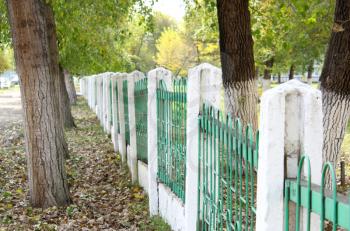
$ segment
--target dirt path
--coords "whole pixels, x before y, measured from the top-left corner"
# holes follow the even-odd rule
[[[18,88],[17,89],[11,90],[4,93],[0,93],[0,129],[4,128],[7,125],[13,122],[23,121],[22,120],[22,107],[21,103],[20,92]]]

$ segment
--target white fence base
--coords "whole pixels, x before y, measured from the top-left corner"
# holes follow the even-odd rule
[[[185,208],[183,203],[168,187],[161,183],[158,184],[159,196],[159,213],[162,218],[171,226],[172,230],[176,231],[180,231],[185,230]]]
[[[140,186],[144,189],[147,194],[148,194],[149,191],[148,190],[149,183],[148,182],[148,165],[141,161],[138,161],[138,182]]]

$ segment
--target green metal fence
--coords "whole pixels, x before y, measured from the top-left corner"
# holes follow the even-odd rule
[[[285,222],[284,220],[285,227],[285,231],[288,231],[290,223],[288,218],[290,214],[289,207],[290,202],[295,203],[296,205],[295,218],[295,229],[296,231],[300,230],[300,220],[301,208],[306,209],[306,230],[310,231],[310,223],[311,213],[319,215],[321,220],[319,229],[322,231],[325,230],[330,230],[337,231],[339,227],[350,231],[350,221],[349,217],[350,211],[350,206],[349,199],[341,195],[337,195],[336,175],[331,163],[326,163],[323,168],[322,173],[321,185],[311,185],[311,166],[309,158],[307,156],[303,156],[300,161],[298,169],[297,180],[286,179],[285,184]],[[325,194],[325,179],[327,171],[331,177],[331,192]],[[302,170],[306,161],[306,170],[307,174],[304,181],[302,178]]]
[[[124,111],[125,135],[126,144],[129,145],[130,143],[130,136],[129,119],[128,102],[128,82],[127,80],[123,80],[123,97],[124,107]]]
[[[249,125],[243,132],[242,124],[238,119],[234,121],[228,116],[224,116],[220,111],[217,111],[210,107],[204,106],[202,114],[199,118],[199,171],[199,196],[198,225],[197,230],[255,230],[256,204],[256,174],[258,155],[258,140],[259,136],[258,131],[255,140],[252,129]]]
[[[158,143],[158,177],[160,181],[166,185],[183,201],[185,201],[185,187],[186,165],[186,125],[187,85],[186,79],[178,79],[173,81],[173,92],[168,89],[163,81],[160,81],[159,85],[157,88],[157,123],[158,135],[157,139]]]
[[[146,163],[148,162],[148,148],[147,125],[147,116],[148,110],[147,106],[148,102],[148,97],[147,78],[143,78],[145,79],[140,80],[135,83],[134,93],[135,105],[135,109],[136,131],[137,154],[138,160],[140,160]]]

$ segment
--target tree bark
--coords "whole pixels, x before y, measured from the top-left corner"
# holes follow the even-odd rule
[[[8,12],[10,22],[17,70],[20,78],[20,84],[24,114],[25,137],[28,171],[30,202],[34,207],[64,206],[71,203],[64,164],[64,157],[67,151],[67,147],[64,137],[64,133],[59,111],[59,105],[57,89],[58,67],[58,63],[54,62],[54,58],[51,50],[49,28],[50,24],[47,20],[47,5],[43,2],[39,0],[7,0]]]
[[[75,128],[76,126],[74,122],[74,119],[71,112],[71,105],[69,97],[67,90],[65,78],[64,71],[62,67],[61,66],[59,71],[60,75],[59,80],[60,85],[59,87],[60,95],[59,93],[60,108],[60,112],[62,120],[63,126],[66,128]],[[69,157],[67,156],[66,156],[67,158]]]
[[[322,72],[320,77],[321,83],[321,90],[323,95],[324,131],[323,154],[324,161],[328,161],[332,162],[335,168],[339,160],[341,145],[343,141],[346,127],[350,116],[350,64],[349,60],[350,54],[350,25],[349,21],[350,15],[350,6],[347,0],[337,0],[336,3],[334,21],[334,28],[331,33],[331,36],[326,54]]]
[[[313,62],[312,62],[308,65],[307,72],[307,81],[310,86],[312,83],[312,75],[314,70],[313,66]]]
[[[59,106],[61,122],[62,126],[66,128],[72,128],[76,127],[74,121],[71,111],[70,102],[68,94],[66,89],[65,78],[63,73],[63,69],[58,65],[59,55],[57,40],[56,27],[53,10],[49,5],[45,5],[45,14],[46,20],[47,30],[50,52],[51,64],[55,74],[59,76],[55,77],[56,83],[57,94],[59,102]],[[65,157],[68,158],[69,154],[67,150]]]
[[[281,73],[279,71],[278,76],[278,83],[281,84]]]
[[[255,76],[255,71],[253,51],[253,41],[251,31],[251,27],[249,7],[249,1],[245,0],[217,0],[217,8],[219,25],[221,61],[223,74],[223,82],[225,90],[225,105],[228,113],[229,113],[235,118],[240,118],[244,124],[251,123],[256,130],[257,127],[257,110],[258,98],[256,81]]]
[[[64,76],[66,88],[69,96],[69,100],[71,105],[75,105],[77,100],[76,88],[75,90],[75,88],[73,79],[69,72],[66,70],[64,70]]]
[[[289,76],[289,80],[295,79],[294,78],[295,66],[293,63],[290,67]]]
[[[265,91],[269,89],[270,89],[271,81],[271,71],[274,63],[274,59],[272,58],[270,59],[265,62],[264,75],[262,84],[263,86],[263,91]]]

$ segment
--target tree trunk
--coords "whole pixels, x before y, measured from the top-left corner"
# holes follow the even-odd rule
[[[269,60],[265,62],[264,75],[262,84],[263,86],[263,91],[265,91],[269,89],[270,89],[271,81],[271,71],[273,66],[274,60],[272,57],[270,60],[269,58]]]
[[[65,84],[69,97],[69,100],[71,105],[75,105],[77,100],[76,88],[75,90],[75,88],[73,79],[69,72],[66,70],[64,70],[64,74]]]
[[[289,80],[295,79],[294,78],[295,65],[293,63],[290,67],[289,76]]]
[[[45,11],[47,30],[48,39],[50,48],[51,66],[54,71],[55,75],[58,74],[56,78],[55,76],[56,84],[57,94],[59,102],[59,106],[61,122],[62,126],[67,128],[71,128],[76,127],[74,121],[71,111],[69,97],[66,88],[65,82],[65,78],[63,74],[63,69],[58,65],[59,55],[57,43],[56,25],[52,8],[46,4]],[[65,157],[68,158],[69,154],[67,150]]]
[[[71,106],[69,96],[67,90],[64,72],[62,67],[60,67],[59,74],[60,72],[59,82],[60,84],[59,89],[60,93],[59,96],[60,106],[60,110],[62,121],[63,124],[65,128],[75,128],[76,126],[74,122],[74,119],[71,112]]]
[[[278,76],[278,83],[281,84],[281,73],[279,71]]]
[[[323,123],[324,125],[324,143],[323,147],[324,159],[331,162],[335,165],[339,162],[339,154],[346,130],[348,121],[350,116],[350,96],[345,97],[338,94],[332,91],[328,91],[322,87],[323,98],[322,96],[324,117]]]
[[[7,0],[8,10],[12,34],[16,65],[19,74],[24,116],[25,136],[30,197],[31,204],[35,207],[63,206],[71,203],[64,164],[64,157],[67,151],[67,147],[64,138],[64,133],[59,111],[59,105],[57,89],[58,67],[58,63],[53,63],[54,58],[51,57],[49,30],[46,15],[47,5],[39,0]]]
[[[322,73],[320,78],[321,82],[321,90],[323,95],[324,131],[323,156],[324,160],[332,162],[335,168],[339,160],[341,145],[343,141],[346,127],[350,116],[350,64],[349,60],[350,54],[350,25],[349,21],[350,15],[350,6],[346,0],[337,0],[335,10],[334,24],[337,29],[333,29],[329,43],[328,49],[326,53]]]
[[[313,66],[313,62],[312,62],[308,65],[307,74],[307,81],[310,86],[312,83],[312,75],[314,70]]]
[[[221,59],[223,75],[223,82],[225,90],[225,103],[228,114],[229,113],[235,118],[240,118],[244,124],[251,123],[256,130],[257,127],[257,110],[258,98],[256,81],[255,77],[253,49],[253,41],[251,33],[251,27],[249,7],[249,1],[245,0],[237,0],[233,1],[223,0],[217,0],[217,3],[219,26]]]

